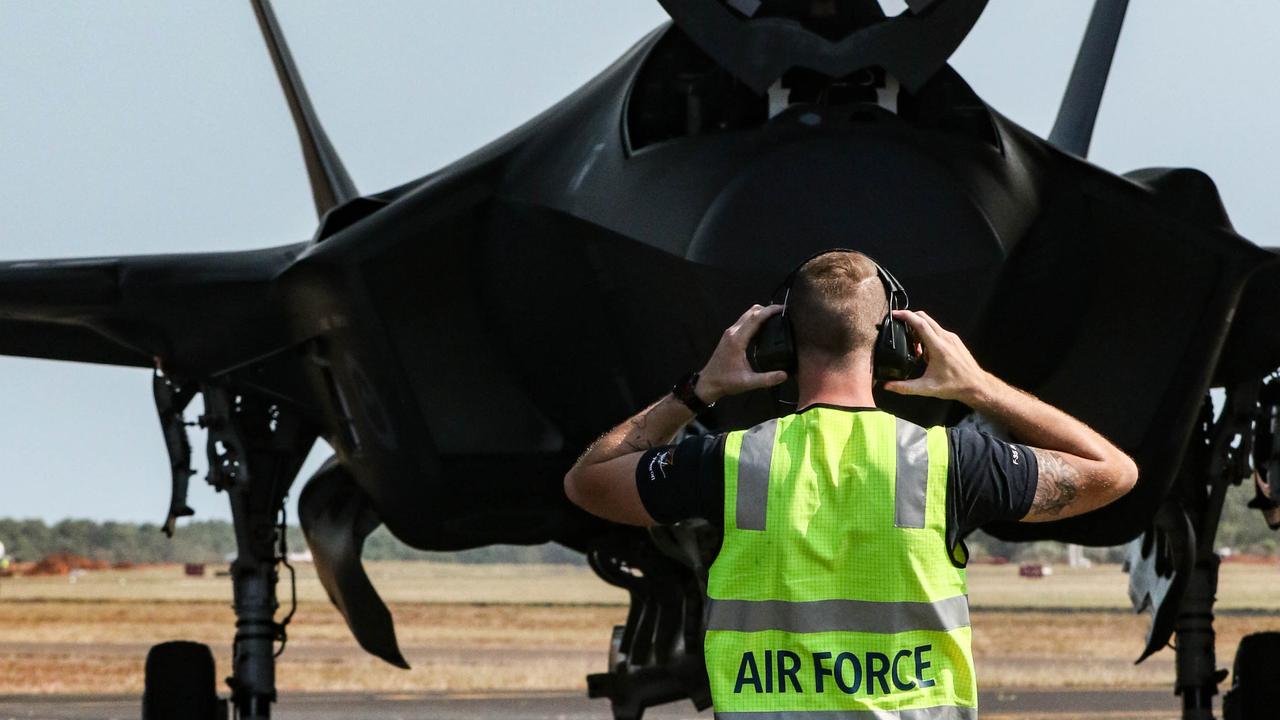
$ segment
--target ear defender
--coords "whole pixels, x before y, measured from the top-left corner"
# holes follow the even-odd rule
[[[792,328],[784,305],[784,311],[766,319],[751,340],[748,347],[748,361],[754,371],[761,373],[783,370],[791,374],[795,371],[796,357]]]
[[[907,324],[893,317],[893,311],[908,309],[909,299],[904,287],[890,273],[872,259],[886,292],[888,311],[880,326],[873,352],[873,378],[877,382],[915,379],[924,373],[925,365],[924,358],[916,353],[918,341],[913,332]]]
[[[908,309],[909,299],[905,290],[895,277],[870,257],[886,293],[888,312],[879,325],[873,352],[873,378],[878,383],[886,381],[912,379],[920,376],[925,371],[925,361],[915,351],[917,341],[909,327],[892,316],[893,310]],[[800,269],[812,259],[831,252],[855,252],[841,247],[822,251],[805,259],[792,270],[773,294],[773,304],[783,304],[783,311],[767,319],[750,341],[747,351],[748,361],[753,370],[760,373],[781,370],[794,374],[797,364],[793,330],[789,314],[788,302],[791,288]]]
[[[917,341],[912,330],[904,323],[890,317],[882,321],[873,353],[873,375],[876,382],[904,380],[916,378],[923,374],[925,367],[924,359],[915,353]]]

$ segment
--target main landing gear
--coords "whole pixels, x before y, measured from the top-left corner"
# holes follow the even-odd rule
[[[1220,558],[1213,548],[1228,486],[1257,477],[1260,498],[1250,505],[1274,514],[1276,505],[1270,498],[1280,498],[1280,466],[1274,450],[1280,450],[1276,435],[1280,427],[1280,380],[1274,377],[1264,382],[1249,382],[1227,390],[1222,411],[1215,421],[1210,400],[1206,398],[1197,433],[1183,462],[1175,490],[1147,532],[1129,547],[1130,595],[1136,610],[1149,610],[1153,621],[1140,662],[1166,646],[1175,635],[1176,694],[1182,698],[1182,720],[1214,720],[1213,699],[1229,671],[1217,667],[1213,609],[1216,598]],[[1223,701],[1225,720],[1257,720],[1274,717],[1280,702],[1280,633],[1260,633],[1244,637],[1236,653],[1231,686]]]
[[[703,616],[707,571],[716,551],[719,538],[707,522],[698,520],[653,528],[648,535],[638,531],[627,531],[604,538],[587,553],[590,565],[604,581],[627,590],[632,598],[625,625],[614,627],[607,672],[587,676],[589,698],[609,697],[615,720],[640,720],[647,708],[689,697],[699,711],[711,706],[711,698],[703,655]]]
[[[276,697],[275,660],[283,650],[292,609],[280,620],[276,621],[278,569],[282,564],[289,570],[284,519],[284,503],[288,491],[317,435],[290,407],[223,379],[190,384],[158,372],[154,382],[155,396],[171,460],[174,493],[165,530],[172,533],[176,517],[192,513],[186,505],[187,482],[192,473],[183,411],[197,392],[204,397],[205,412],[198,422],[207,430],[208,481],[219,491],[226,491],[231,507],[238,556],[231,566],[236,619],[229,706],[238,720],[267,720]],[[226,719],[229,704],[217,697],[213,656],[206,645],[177,641],[154,646],[147,659],[143,712],[144,720]]]

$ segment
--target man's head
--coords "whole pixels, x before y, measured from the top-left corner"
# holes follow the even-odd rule
[[[868,257],[858,252],[834,251],[817,256],[805,263],[796,273],[787,303],[798,358],[808,357],[822,366],[852,370],[856,362],[870,358],[877,335],[878,326],[888,311],[886,294],[875,265]]]

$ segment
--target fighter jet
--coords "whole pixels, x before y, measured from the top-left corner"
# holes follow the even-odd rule
[[[210,483],[229,498],[239,547],[232,571],[237,619],[229,700],[239,718],[267,718],[275,698],[273,653],[286,625],[276,597],[285,536],[281,510],[307,452],[323,437],[335,455],[301,485],[300,520],[323,584],[363,648],[394,665],[404,666],[392,618],[360,564],[363,541],[380,524],[409,546],[431,551],[554,541],[584,553],[600,577],[631,592],[631,612],[611,640],[608,671],[588,678],[591,695],[609,698],[616,718],[639,719],[647,707],[687,698],[701,709],[710,703],[701,653],[705,574],[717,544],[717,529],[695,522],[640,531],[588,517],[564,498],[562,476],[585,445],[707,358],[718,333],[750,303],[764,301],[785,270],[819,249],[853,244],[893,268],[915,301],[962,334],[989,369],[1098,427],[1133,456],[1142,470],[1137,489],[1112,506],[1064,522],[990,527],[1001,538],[1131,546],[1132,597],[1154,616],[1146,655],[1179,632],[1177,685],[1188,718],[1208,717],[1219,682],[1210,620],[1216,572],[1213,538],[1227,486],[1258,474],[1260,507],[1280,497],[1278,418],[1280,267],[1275,252],[1235,233],[1211,177],[1192,168],[1142,168],[1117,176],[1086,161],[1090,139],[1126,10],[1127,0],[1097,0],[1053,130],[1042,139],[980,99],[947,61],[985,9],[986,0],[910,0],[892,17],[872,0],[660,0],[671,17],[590,81],[538,117],[456,162],[393,189],[359,192],[321,126],[268,0],[251,0],[298,133],[319,220],[312,238],[255,251],[0,262],[0,354],[153,368],[155,400],[173,473],[166,532],[186,514],[192,454],[186,410],[201,395]],[[208,648],[178,642],[155,647],[148,661],[145,718],[212,717],[219,707]],[[1228,707],[1232,717],[1263,718],[1280,645],[1257,636],[1244,642]],[[689,431],[713,432],[752,424],[788,411],[763,392],[724,401]],[[964,420],[965,407],[885,395],[882,405],[922,425]],[[1209,389],[1225,388],[1223,411],[1213,414]]]

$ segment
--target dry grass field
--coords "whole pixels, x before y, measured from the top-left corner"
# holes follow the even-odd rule
[[[600,581],[588,568],[563,565],[462,564],[421,562],[371,562],[366,565],[371,580],[388,603],[620,604],[627,601],[627,594]],[[161,566],[134,569],[87,572],[77,577],[21,577],[0,579],[0,602],[12,600],[164,601],[231,601],[230,578],[215,576],[212,565],[204,578],[184,577],[181,566]],[[310,563],[295,564],[298,574],[298,596],[300,601],[328,602]],[[282,602],[288,599],[287,573],[283,573],[280,591]]]
[[[370,572],[396,618],[400,644],[413,669],[401,672],[360,651],[307,565],[299,566],[299,606],[279,672],[282,690],[454,691],[583,689],[585,674],[604,670],[609,629],[624,619],[626,594],[600,582],[587,569],[558,566],[459,565],[420,563],[371,563]],[[179,567],[157,567],[60,577],[0,579],[0,693],[137,692],[141,687],[141,662],[149,645],[176,637],[207,642],[217,651],[220,671],[226,671],[233,624],[227,578],[186,578]],[[1133,665],[1146,632],[1147,618],[1127,613],[1126,578],[1115,565],[1079,570],[1056,568],[1053,576],[1036,580],[1018,578],[1015,566],[975,566],[970,574],[975,646],[983,687],[1054,687],[1167,686],[1173,676],[1172,652],[1164,651],[1139,667]],[[1280,566],[1230,564],[1223,567],[1219,608],[1263,611],[1219,617],[1219,665],[1228,666],[1240,635],[1280,627]]]

